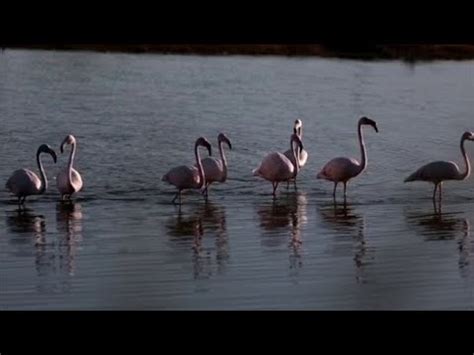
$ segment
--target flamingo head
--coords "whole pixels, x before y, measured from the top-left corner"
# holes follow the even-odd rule
[[[42,144],[38,149],[37,154],[38,155],[42,153],[46,153],[51,155],[55,164],[57,161],[57,156],[55,152],[50,146],[46,144]]]
[[[301,135],[302,123],[303,122],[299,119],[296,119],[294,123],[294,133],[299,134],[297,135]]]
[[[212,152],[211,145],[207,139],[203,137],[201,137],[196,140],[195,147],[200,146],[206,147],[208,150],[210,157],[212,154]]]
[[[67,135],[66,137],[61,144],[60,149],[61,153],[64,153],[64,148],[67,144],[71,145],[76,143],[76,140],[74,136],[72,135]]]
[[[359,123],[359,125],[367,125],[372,126],[377,133],[378,133],[378,128],[376,122],[373,120],[364,116],[365,117],[360,118]]]
[[[220,143],[221,141],[226,143],[230,150],[231,148],[232,150],[232,146],[230,140],[224,133],[220,133],[218,136],[218,142]]]
[[[463,133],[462,140],[469,140],[474,141],[474,132],[471,132],[467,131]]]

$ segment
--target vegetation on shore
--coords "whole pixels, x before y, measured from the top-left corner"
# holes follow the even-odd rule
[[[89,50],[103,52],[157,53],[172,54],[230,55],[272,55],[295,56],[312,56],[346,58],[373,60],[382,60],[399,59],[408,61],[449,59],[456,60],[474,59],[474,44],[372,44],[343,44],[337,43],[315,44],[195,44],[129,44],[125,43],[99,44],[51,44],[19,45],[9,45],[8,48],[23,48],[69,50]]]

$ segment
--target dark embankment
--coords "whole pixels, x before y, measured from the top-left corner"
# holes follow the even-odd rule
[[[105,52],[153,53],[174,54],[226,55],[271,55],[294,56],[311,56],[345,58],[372,60],[382,60],[399,59],[408,61],[429,60],[461,60],[474,59],[474,44],[386,44],[380,45],[327,43],[323,44],[115,44],[38,44],[30,45],[26,44],[8,45],[2,45],[3,48],[19,48],[65,50],[87,50]]]

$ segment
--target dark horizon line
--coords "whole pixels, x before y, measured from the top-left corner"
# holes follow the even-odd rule
[[[400,59],[409,61],[424,60],[439,60],[446,59],[461,60],[474,59],[474,44],[383,44],[361,43],[318,43],[308,44],[304,43],[272,44],[244,43],[240,44],[230,43],[145,43],[129,43],[125,42],[109,43],[35,43],[1,44],[2,49],[11,48],[55,50],[87,50],[99,52],[151,53],[174,54],[230,55],[269,55],[292,56],[309,56],[366,59]]]

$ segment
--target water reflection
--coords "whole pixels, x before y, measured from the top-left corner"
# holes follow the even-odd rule
[[[470,225],[468,220],[463,217],[459,217],[460,212],[443,212],[443,205],[435,202],[433,205],[432,213],[423,213],[418,210],[414,212],[405,212],[406,220],[409,226],[413,227],[419,234],[423,236],[426,241],[442,241],[457,240],[459,255],[459,259],[458,263],[460,272],[462,277],[469,277],[469,267],[471,255],[474,251],[474,244],[470,237]]]
[[[56,207],[56,214],[57,230],[59,234],[59,255],[60,261],[59,265],[60,269],[66,269],[69,275],[74,275],[75,267],[75,257],[79,243],[83,240],[82,231],[82,221],[83,217],[81,204],[71,201],[64,202],[59,202]]]
[[[295,271],[303,266],[302,259],[302,243],[301,228],[307,221],[307,199],[305,194],[297,192],[289,192],[285,195],[283,195],[269,203],[267,202],[257,206],[257,214],[259,218],[259,224],[262,231],[262,245],[271,248],[280,247],[287,243],[289,254],[290,269]],[[285,231],[289,231],[290,239],[288,243],[288,233]]]
[[[213,258],[215,258],[216,270],[218,274],[224,273],[229,257],[228,236],[227,232],[225,207],[209,202],[191,207],[190,213],[184,213],[181,208],[178,209],[176,217],[170,218],[166,225],[167,233],[174,248],[178,248],[181,246],[189,247],[191,244],[193,252],[193,270],[194,278],[208,278],[212,276],[213,272]],[[214,241],[214,245],[207,245],[208,239],[203,236],[206,235],[215,236]]]
[[[334,202],[318,206],[318,211],[324,224],[337,234],[336,247],[336,252],[341,251],[344,257],[347,253],[348,239],[338,239],[342,236],[348,236],[352,239],[350,245],[355,267],[355,278],[358,283],[365,283],[364,270],[365,266],[370,264],[374,257],[370,255],[372,250],[367,244],[365,236],[365,219],[356,213],[353,207],[346,202],[339,204]]]
[[[21,208],[14,211],[6,212],[6,224],[8,229],[12,236],[9,240],[10,244],[15,247],[16,253],[17,256],[28,257],[34,255],[35,259],[35,266],[38,276],[44,274],[44,270],[50,263],[47,257],[46,228],[46,220],[44,216],[39,214],[35,214],[32,209],[25,208]]]

